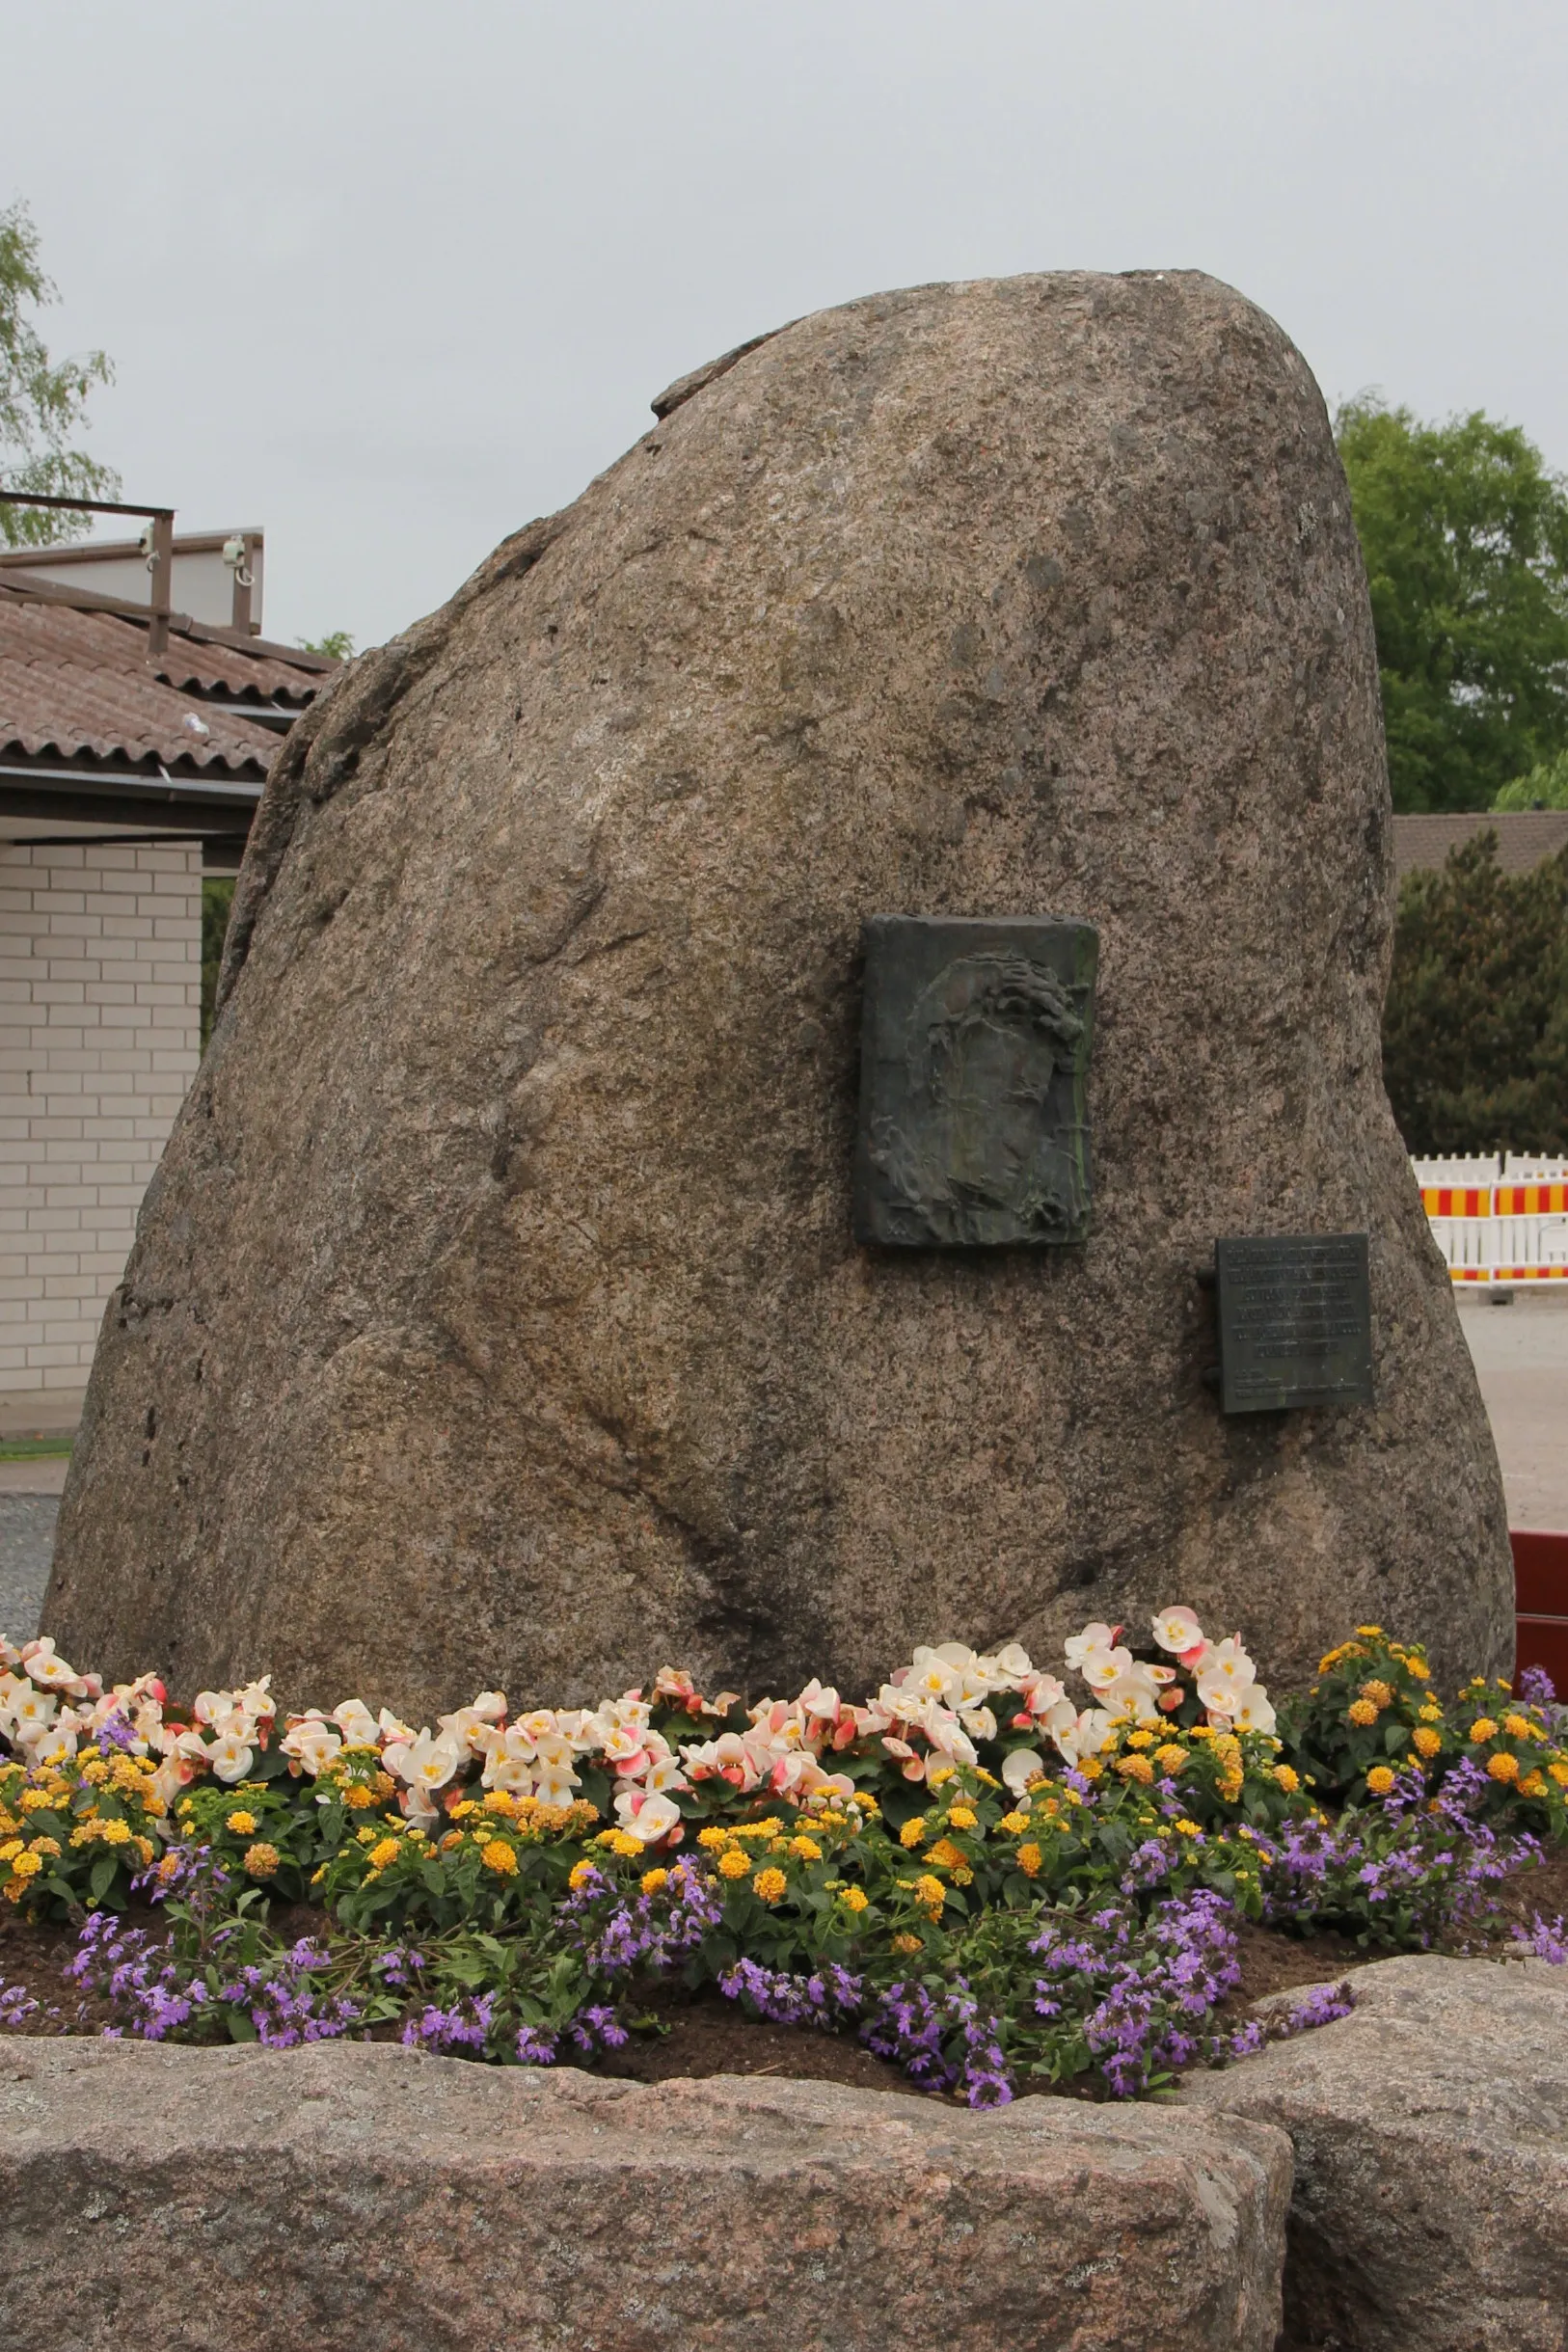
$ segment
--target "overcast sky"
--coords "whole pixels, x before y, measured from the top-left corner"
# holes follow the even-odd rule
[[[1333,400],[1371,385],[1429,417],[1476,406],[1525,425],[1557,467],[1568,468],[1568,9],[1562,0],[0,0],[5,96],[0,202],[26,197],[65,300],[44,321],[52,349],[107,348],[119,381],[95,400],[94,452],[121,470],[127,498],[176,503],[179,528],[265,526],[267,635],[287,639],[341,627],[373,643],[441,602],[507,530],[568,500],[648,425],[648,398],[688,367],[796,314],[895,284],[1067,267],[1201,267],[1233,283],[1282,321]]]

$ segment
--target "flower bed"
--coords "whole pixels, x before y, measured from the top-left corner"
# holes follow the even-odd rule
[[[1503,1876],[1568,1836],[1568,1717],[1540,1676],[1520,1690],[1473,1683],[1447,1708],[1432,1692],[1423,1654],[1368,1626],[1327,1656],[1313,1690],[1274,1710],[1238,1637],[1209,1642],[1190,1610],[1170,1609],[1136,1648],[1095,1624],[1066,1645],[1087,1705],[1014,1646],[983,1658],[956,1643],[922,1650],[861,1707],[815,1682],[789,1703],[703,1695],[678,1671],[592,1710],[537,1710],[513,1717],[496,1691],[420,1730],[353,1700],[280,1721],[265,1681],[174,1707],[153,1676],[107,1690],[42,1642],[0,1649],[0,1892],[23,1914],[76,1922],[70,1978],[104,2028],[152,2039],[301,2041],[391,2030],[426,2048],[517,2063],[601,2058],[648,2029],[652,1987],[713,1987],[747,2014],[857,2039],[919,2086],[995,2105],[1023,2088],[1079,2083],[1116,2096],[1158,2091],[1177,2069],[1256,2047],[1265,2028],[1226,2017],[1244,1920],[1352,1936],[1367,1948],[1404,1950],[1464,1935]],[[1517,1933],[1547,1958],[1564,1957],[1563,1923],[1534,1918]],[[34,1995],[0,1989],[0,2021],[26,2030]],[[1319,2001],[1271,2032],[1311,2024],[1340,2009]]]

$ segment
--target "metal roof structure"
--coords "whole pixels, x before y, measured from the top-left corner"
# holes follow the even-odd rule
[[[172,613],[161,650],[155,644],[149,608],[0,570],[0,837],[22,842],[134,832],[203,838],[227,864],[242,846],[278,743],[339,663]]]
[[[1523,874],[1568,847],[1568,810],[1531,810],[1453,814],[1394,816],[1393,823],[1396,874],[1401,881],[1409,872],[1443,868],[1450,852],[1482,831],[1491,830],[1497,835],[1499,870],[1506,874]]]

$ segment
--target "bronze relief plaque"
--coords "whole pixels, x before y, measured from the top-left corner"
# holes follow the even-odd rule
[[[1219,1238],[1216,1244],[1217,1309],[1220,1343],[1222,1409],[1226,1414],[1366,1403],[1373,1400],[1367,1235],[1352,1234]]]
[[[979,919],[877,915],[866,922],[861,1078],[852,1226],[858,1241],[896,1246],[961,1248],[1077,1243],[1087,1235],[1091,1200],[1087,1087],[1099,936],[1088,922],[1019,917]]]

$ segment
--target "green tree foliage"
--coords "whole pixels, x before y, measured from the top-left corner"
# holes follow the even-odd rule
[[[233,877],[206,877],[203,882],[203,904],[201,1012],[201,1045],[204,1052],[213,1024],[217,987],[234,886]]]
[[[1501,788],[1493,804],[1496,810],[1568,809],[1568,751],[1564,751],[1554,761],[1540,765]]]
[[[1518,877],[1499,870],[1496,833],[1487,831],[1454,849],[1443,870],[1411,873],[1401,890],[1392,974],[1384,1018],[1384,1078],[1408,1150],[1419,1156],[1492,1150],[1568,1152],[1568,851]]]
[[[1478,412],[1433,426],[1365,396],[1342,407],[1335,422],[1371,591],[1394,808],[1402,812],[1487,810],[1500,788],[1568,748],[1568,483],[1548,472],[1538,451],[1520,429],[1500,424]]]
[[[299,640],[304,651],[344,662],[353,658],[356,641],[351,634],[343,629],[327,633],[317,640]]]
[[[112,365],[100,350],[54,363],[31,320],[30,312],[58,299],[56,288],[41,268],[39,234],[21,200],[0,210],[0,480],[14,489],[49,495],[114,500],[121,494],[118,475],[69,445],[69,437],[85,424],[85,407],[92,386],[112,380]],[[15,546],[45,544],[81,535],[89,527],[88,518],[0,502],[0,542]]]

